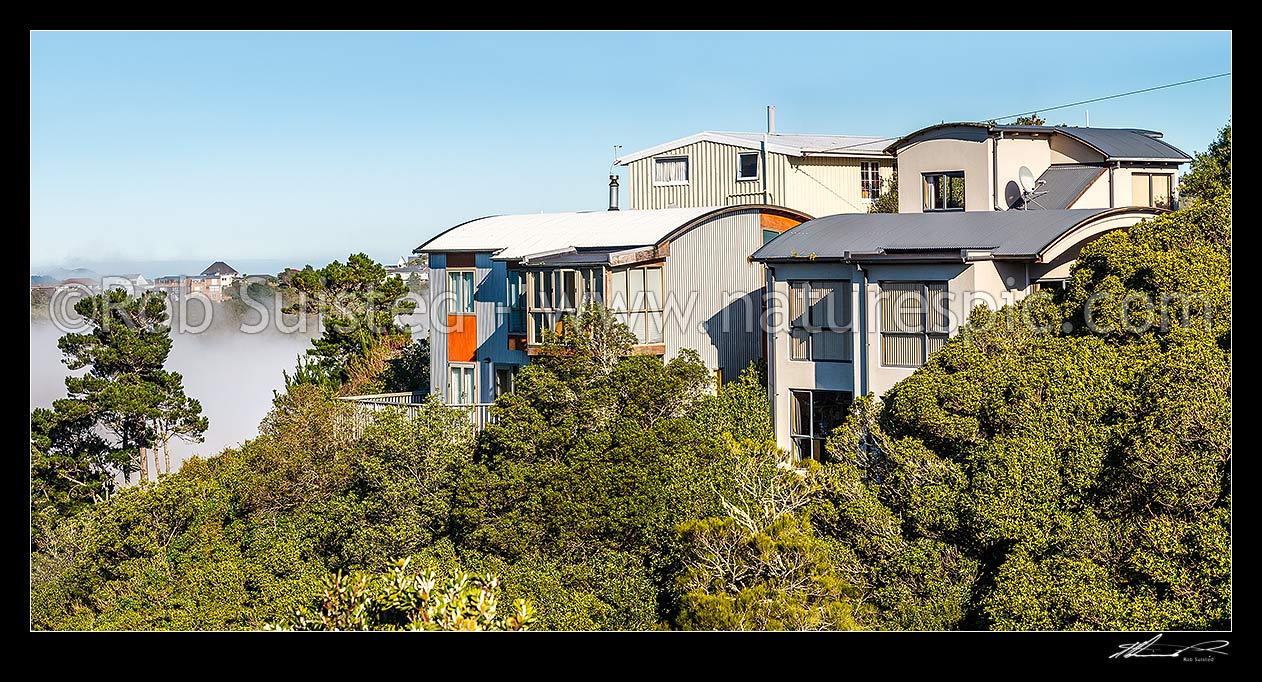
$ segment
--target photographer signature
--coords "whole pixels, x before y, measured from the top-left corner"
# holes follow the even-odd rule
[[[1230,643],[1226,640],[1211,640],[1189,645],[1159,644],[1162,634],[1158,634],[1147,641],[1128,643],[1119,646],[1119,651],[1112,654],[1109,658],[1176,658],[1182,657],[1185,653],[1192,654],[1203,653],[1212,656],[1216,654],[1228,655],[1222,649]]]

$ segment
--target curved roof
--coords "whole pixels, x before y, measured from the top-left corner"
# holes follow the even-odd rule
[[[437,235],[415,249],[415,253],[444,252],[489,252],[497,260],[513,260],[580,249],[608,249],[653,246],[669,240],[703,221],[729,213],[752,210],[787,214],[808,221],[809,215],[782,207],[756,204],[720,207],[526,214],[491,216],[462,223]]]
[[[759,249],[751,258],[760,261],[794,261],[806,259],[841,260],[853,261],[902,254],[972,250],[989,252],[992,257],[1011,259],[1037,259],[1047,247],[1080,226],[1100,219],[1128,214],[1144,217],[1167,212],[1163,209],[1126,207],[1122,208],[939,212],[898,214],[840,214],[811,220],[784,233]]]
[[[744,132],[704,131],[664,143],[619,157],[614,163],[624,165],[701,141],[707,141],[759,151],[765,134],[767,136],[767,151],[798,157],[812,155],[881,157],[886,156],[885,145],[891,138],[871,136]]]
[[[1162,133],[1149,130],[1125,128],[1098,128],[1066,126],[993,125],[986,123],[964,122],[938,124],[921,129],[905,136],[885,148],[886,153],[895,153],[899,149],[907,146],[932,133],[953,127],[980,128],[988,132],[1012,132],[1062,134],[1072,138],[1098,151],[1110,161],[1161,162],[1186,162],[1192,159],[1187,154],[1162,140]]]

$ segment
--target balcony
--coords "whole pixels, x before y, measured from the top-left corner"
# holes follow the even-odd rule
[[[420,414],[420,409],[427,399],[428,394],[417,392],[373,394],[343,397],[338,400],[353,402],[366,412],[373,412],[390,408],[402,410],[409,419],[416,419]],[[469,405],[450,405],[449,408],[467,411],[470,423],[476,431],[480,431],[495,420],[489,410],[493,403],[480,403]]]

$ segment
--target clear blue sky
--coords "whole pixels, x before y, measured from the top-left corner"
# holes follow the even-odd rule
[[[894,136],[943,120],[978,120],[1231,70],[1231,35],[1223,32],[953,33],[738,33],[734,32],[596,33],[32,33],[30,175],[32,266],[118,260],[267,258],[305,263],[358,251],[392,262],[442,228],[489,213],[603,209],[612,144],[628,152],[702,130],[762,130],[766,104],[776,104],[779,131]],[[1089,105],[1092,126],[1151,127],[1188,153],[1204,149],[1231,114],[1231,77]],[[1050,123],[1082,124],[1081,107],[1047,114]]]

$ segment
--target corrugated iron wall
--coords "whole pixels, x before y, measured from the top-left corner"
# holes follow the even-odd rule
[[[738,181],[738,155],[752,150],[724,144],[703,141],[688,145],[631,163],[628,167],[630,209],[679,208],[761,203],[762,180]],[[687,156],[689,160],[689,184],[673,186],[653,186],[654,158]],[[771,195],[769,204],[784,205],[785,155],[768,152],[767,160],[770,171],[767,177],[767,190]]]
[[[762,245],[762,230],[757,209],[725,215],[702,224],[672,241],[664,273],[667,296],[674,296],[677,313],[668,308],[665,314],[666,359],[674,358],[682,348],[696,349],[708,367],[723,369],[724,381],[734,379],[747,364],[761,356],[763,332],[759,323],[760,299],[764,282],[763,265],[748,261],[748,256]]]
[[[430,343],[431,365],[431,391],[444,399],[447,394],[448,371],[447,340],[445,330],[446,306],[443,300],[447,290],[446,259],[445,254],[429,254],[430,278],[428,308],[427,313],[431,321]]]
[[[499,309],[507,303],[507,270],[505,262],[492,260],[490,254],[478,254],[476,260],[475,289],[475,313],[477,322],[478,355],[478,402],[487,403],[494,401],[494,369],[496,364],[524,365],[529,361],[525,352],[508,349],[507,319],[507,308],[501,315]],[[491,363],[481,362],[489,357]]]

